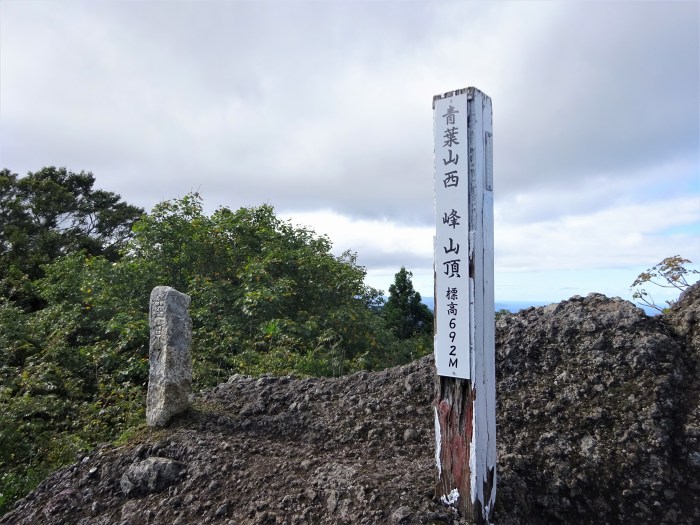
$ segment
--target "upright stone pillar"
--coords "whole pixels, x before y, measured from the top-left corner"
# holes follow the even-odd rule
[[[150,333],[150,348],[149,355],[150,367],[147,400],[146,419],[149,426],[166,426],[172,417],[188,409],[192,378],[192,367],[190,351],[192,336],[192,323],[188,310],[190,303],[190,297],[170,287],[158,286],[151,292],[149,317]]]

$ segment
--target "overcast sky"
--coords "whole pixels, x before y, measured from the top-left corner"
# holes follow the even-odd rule
[[[281,216],[331,236],[337,253],[352,248],[368,271],[367,283],[386,290],[402,264],[414,272],[414,285],[424,296],[432,296],[433,178],[432,95],[473,85],[492,97],[494,116],[494,179],[497,301],[556,301],[595,291],[630,299],[628,287],[640,271],[675,253],[700,263],[700,2],[634,2],[292,1],[144,1],[0,0],[0,166],[22,175],[49,165],[94,172],[98,187],[119,193],[126,201],[149,209],[157,202],[199,190],[208,209],[272,204]]]

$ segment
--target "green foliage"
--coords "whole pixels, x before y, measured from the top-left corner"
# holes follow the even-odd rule
[[[7,170],[0,171],[0,444],[0,512],[32,488],[48,473],[56,467],[74,460],[75,453],[111,437],[118,428],[129,425],[142,409],[130,406],[124,397],[141,400],[143,387],[130,388],[112,378],[102,364],[110,359],[107,341],[97,335],[104,327],[105,312],[90,312],[90,295],[82,286],[95,277],[90,256],[101,256],[94,260],[116,261],[131,235],[131,225],[144,211],[123,203],[117,194],[93,189],[94,177],[89,173],[72,173],[63,168],[49,167],[21,178]]]
[[[369,306],[381,294],[364,285],[365,270],[356,264],[356,255],[348,251],[338,257],[331,255],[331,241],[307,229],[295,227],[276,217],[271,206],[241,209],[237,211],[221,208],[208,217],[203,213],[201,199],[196,193],[179,200],[162,203],[136,223],[128,254],[117,266],[129,261],[147,270],[148,281],[139,293],[145,298],[156,284],[168,284],[190,295],[192,300],[193,337],[201,351],[194,358],[195,381],[198,386],[212,385],[234,372],[249,373],[308,373],[312,369],[325,374],[336,375],[347,371],[355,357],[376,351],[387,337]],[[320,366],[309,367],[308,355],[316,356]],[[336,365],[321,366],[321,362],[336,362]]]
[[[387,309],[382,310],[382,292],[364,285],[365,272],[351,251],[335,257],[328,238],[278,219],[269,205],[232,211],[223,207],[206,216],[198,193],[158,204],[152,211],[133,220],[137,209],[124,205],[109,226],[99,227],[99,211],[73,210],[71,196],[82,195],[80,202],[99,192],[92,190],[92,176],[51,168],[28,177],[34,192],[20,198],[20,178],[3,171],[0,180],[3,189],[0,212],[14,221],[28,242],[7,241],[10,229],[4,227],[0,257],[3,283],[0,299],[0,513],[52,470],[74,460],[76,453],[129,434],[143,422],[148,372],[148,301],[152,288],[169,284],[192,298],[194,389],[216,385],[232,374],[320,375],[335,376],[363,369],[370,370],[404,363],[432,351],[432,317],[412,287],[409,271],[399,272]],[[29,309],[12,286],[17,283],[33,305]],[[71,209],[61,217],[49,211]]]
[[[389,289],[390,295],[384,308],[384,316],[386,320],[386,324],[399,339],[407,339],[422,334],[433,334],[433,313],[422,303],[420,294],[414,290],[412,282],[412,273],[401,266],[400,271],[395,274],[395,280]]]
[[[661,312],[673,305],[674,301],[666,301],[667,307],[665,308],[656,304],[651,294],[642,286],[649,284],[664,288],[674,288],[682,292],[694,282],[692,276],[700,274],[698,270],[690,268],[684,266],[693,262],[678,255],[674,255],[666,258],[651,268],[640,274],[631,285],[631,289],[635,289],[633,293],[633,298],[639,302],[639,304],[647,306]]]
[[[61,256],[84,249],[89,255],[103,255],[112,261],[117,259],[119,252],[131,235],[131,225],[143,213],[142,209],[126,204],[114,193],[93,189],[94,177],[91,173],[72,173],[63,168],[48,167],[21,178],[6,169],[0,172],[0,293],[27,308],[35,310],[41,307],[32,287],[32,281],[42,276],[42,266]]]
[[[495,312],[495,319],[497,320],[502,317],[511,313],[510,311],[504,308],[502,308]]]

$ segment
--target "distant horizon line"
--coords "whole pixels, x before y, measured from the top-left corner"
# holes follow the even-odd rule
[[[558,303],[569,300],[570,298],[555,301],[533,300],[503,301],[497,300],[494,304],[496,312],[504,309],[509,311],[512,313],[516,313],[522,310],[532,307],[540,307]],[[637,307],[643,309],[648,316],[658,315],[659,312],[650,307],[637,304],[629,301]],[[427,306],[430,310],[434,312],[434,297],[425,297],[421,296],[421,302]]]

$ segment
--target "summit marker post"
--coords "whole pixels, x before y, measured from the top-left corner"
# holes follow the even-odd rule
[[[436,458],[437,467],[436,496],[445,504],[455,507],[461,515],[477,524],[489,523],[493,515],[496,487],[495,360],[493,201],[492,115],[491,99],[476,88],[471,87],[433,96],[435,200],[436,210],[435,262],[435,358],[437,373],[435,402]]]

